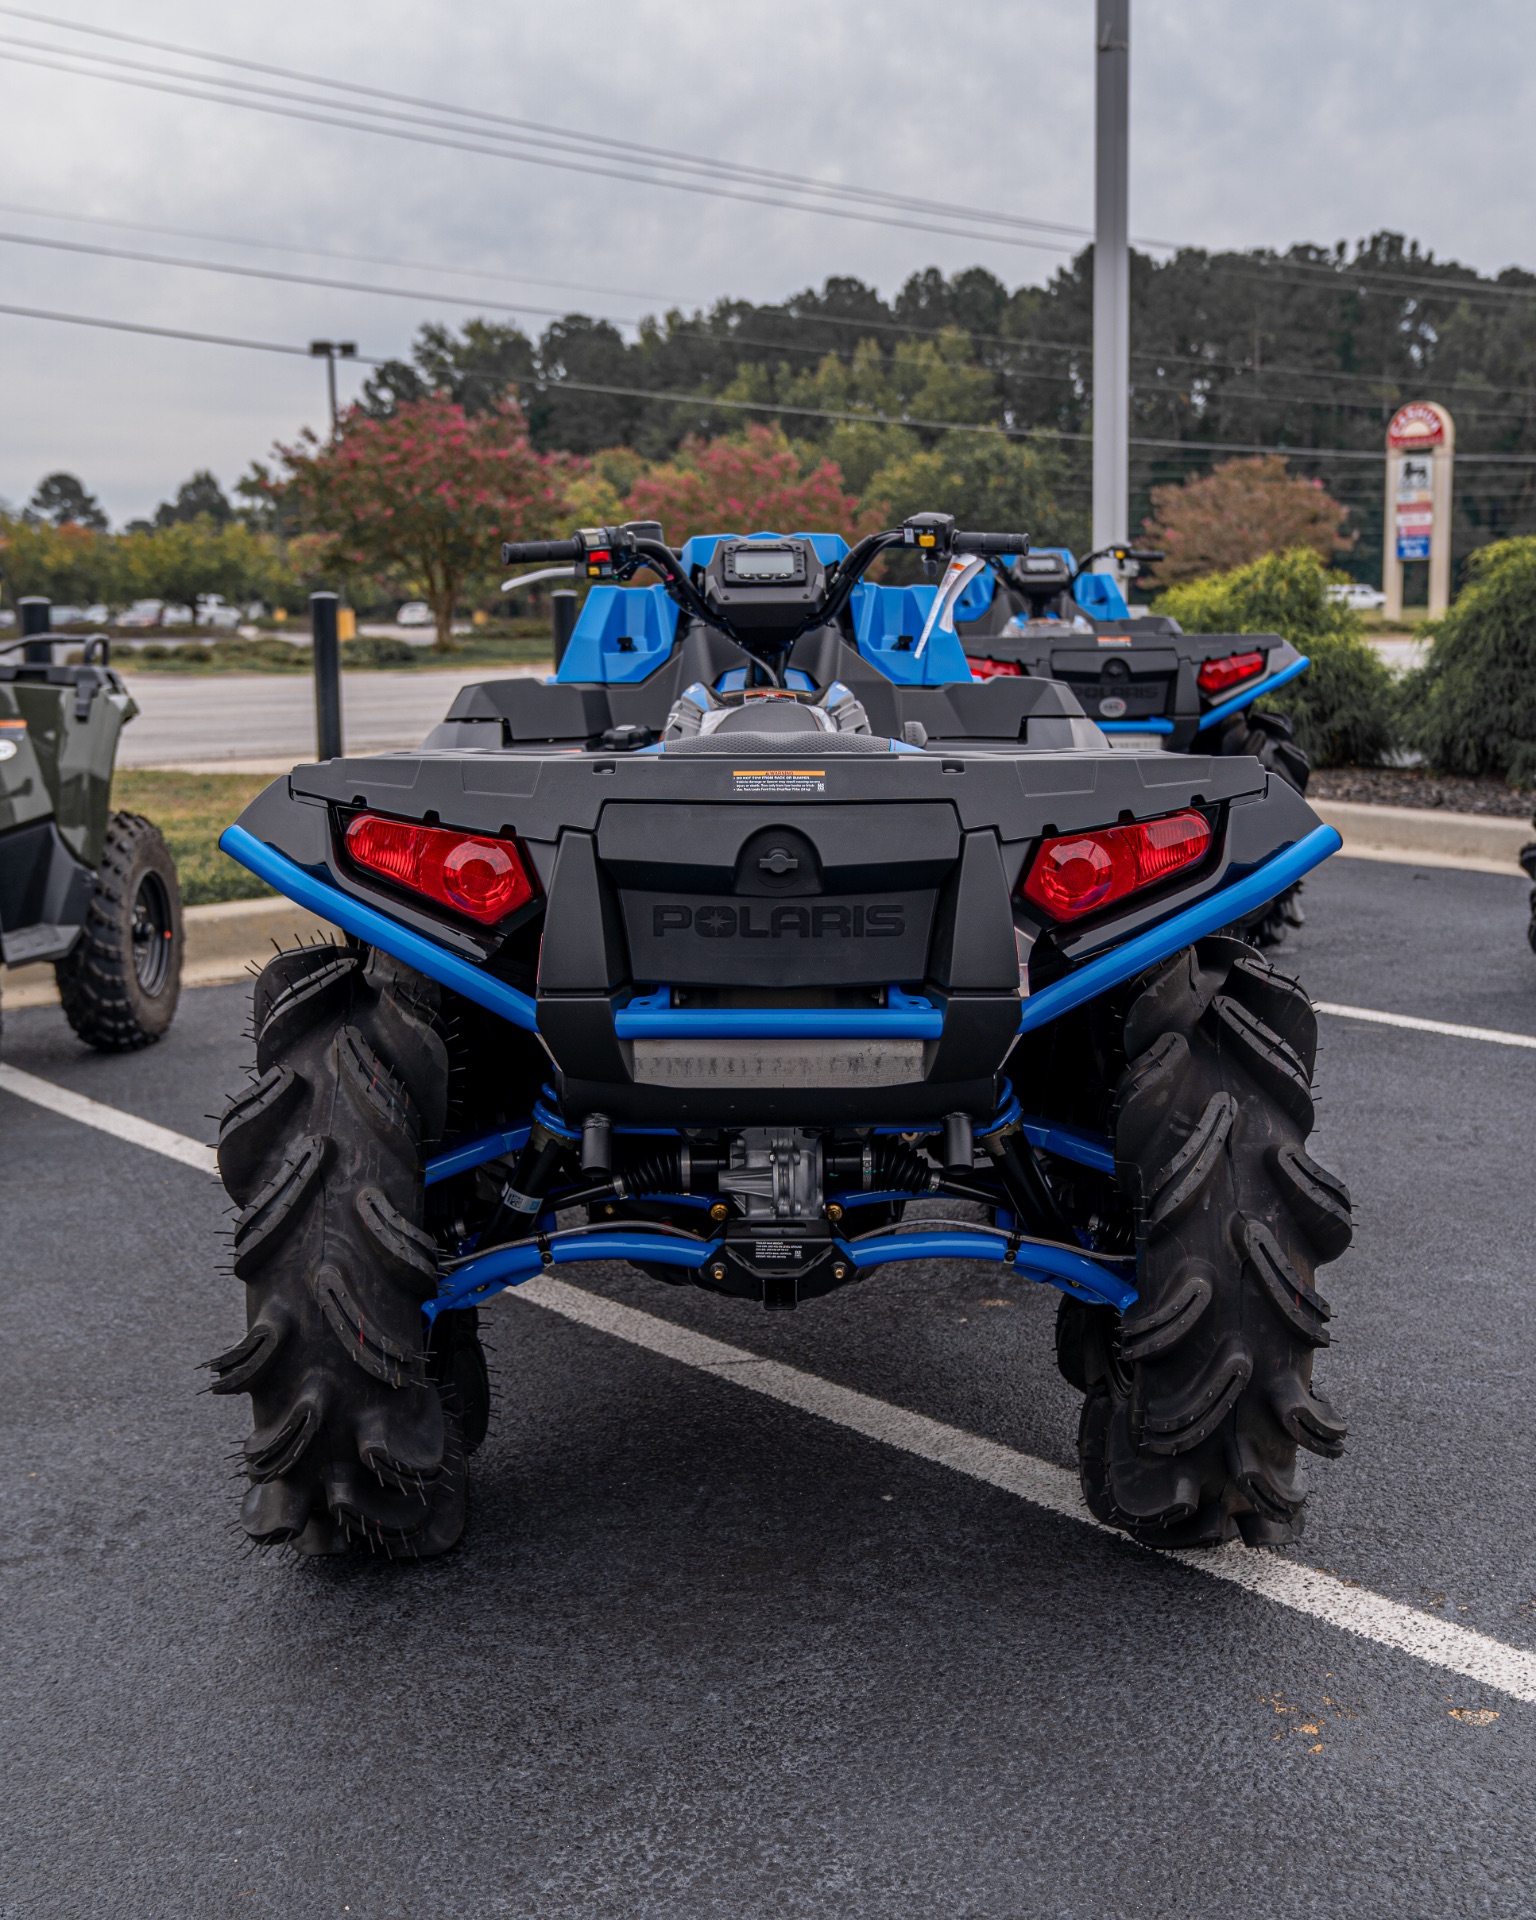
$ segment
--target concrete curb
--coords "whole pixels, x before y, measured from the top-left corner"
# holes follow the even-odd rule
[[[1425,809],[1335,801],[1318,798],[1310,802],[1323,822],[1337,827],[1343,838],[1342,855],[1397,863],[1520,876],[1519,848],[1536,838],[1536,829],[1526,820]]]

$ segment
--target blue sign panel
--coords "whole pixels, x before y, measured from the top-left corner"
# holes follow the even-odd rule
[[[1397,543],[1397,556],[1400,561],[1419,560],[1428,560],[1430,556],[1430,537],[1425,536],[1399,536]]]

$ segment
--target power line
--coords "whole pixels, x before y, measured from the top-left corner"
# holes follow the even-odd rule
[[[566,319],[570,310],[429,289],[402,288],[174,256],[0,230],[0,242],[49,250],[382,297],[436,302],[494,312]],[[1401,381],[1328,369],[1278,365],[1260,369],[1241,362],[1148,349],[1131,355],[1136,364],[1158,367],[1181,361],[1201,371],[1252,374],[1255,381],[1281,378],[1316,379],[1399,390]],[[1354,401],[1275,390],[1253,392],[1229,383],[1214,398],[1217,405],[1271,405],[1288,400],[1340,410],[1376,412],[1383,400]],[[739,332],[720,332],[700,317],[670,323],[669,338],[685,332],[737,348],[756,347],[767,353],[821,355],[826,349],[787,340],[764,340]],[[1088,344],[1022,340],[952,328],[918,328],[902,325],[901,331],[934,338],[959,330],[971,341],[1002,345],[1014,353],[1038,349],[1089,352]],[[458,271],[377,257],[325,253],[320,249],[290,248],[339,259],[354,259],[402,271]],[[55,213],[37,209],[19,209],[46,217],[71,219],[141,231],[182,232],[186,230]],[[1063,375],[1018,368],[1001,369],[973,361],[975,370],[1026,380],[1054,380]],[[193,233],[215,244],[275,249],[280,243],[217,234]],[[784,309],[764,308],[755,311],[768,316],[778,313],[793,324],[811,327],[823,323],[823,316],[799,314]],[[611,324],[636,328],[643,323],[628,316],[597,315]],[[833,318],[832,324],[871,328],[888,323]],[[1457,414],[1466,419],[1488,417],[1487,411],[1460,407]],[[1504,417],[1508,408],[1498,408],[1493,417]]]
[[[648,185],[663,185],[795,211],[812,211],[984,242],[991,239],[1071,253],[1074,248],[1016,237],[1025,230],[1090,240],[1089,230],[1074,225],[825,181],[456,105],[90,25],[12,6],[0,6],[0,14],[81,34],[271,76],[391,104],[381,107],[346,103],[345,111],[374,118],[371,125],[240,97],[265,94],[313,108],[341,105],[218,75],[209,77],[3,35],[14,46],[107,68],[104,72],[20,54],[0,55],[79,77],[89,77],[341,127],[421,140],[389,120],[410,121],[441,133],[470,131],[502,143],[494,148],[435,138],[424,143]],[[1323,277],[1356,293],[1381,285],[1517,299],[1536,299],[1536,286],[1514,287],[1440,271],[1413,274],[1346,263],[1223,259],[1186,242],[1140,239],[1137,245],[1162,251],[1201,253],[1212,273],[1303,281]],[[1007,230],[978,234],[833,208],[774,200],[681,180],[655,177],[654,169],[680,170],[719,181],[777,186],[859,206],[908,210]],[[555,153],[629,161],[629,170],[584,166],[518,149],[541,144]],[[479,124],[469,129],[398,112],[404,106]],[[635,165],[653,168],[652,176],[634,173]],[[162,78],[136,78],[116,67]]]
[[[229,79],[182,76],[183,83],[113,70],[106,57],[60,49],[66,61],[90,60],[109,68],[105,73],[35,53],[0,50],[0,60],[228,107],[236,107],[307,123],[381,135],[419,145],[507,160],[638,185],[662,186],[689,193],[854,222],[936,234],[947,238],[1069,253],[1074,249],[1063,242],[1029,238],[1020,232],[976,233],[899,216],[829,204],[789,200],[685,178],[668,178],[615,167],[556,158],[545,152],[516,150],[449,136],[449,129],[426,132],[392,124],[377,115],[373,120],[340,118],[338,112],[315,110],[334,103],[318,102],[307,108],[245,97],[256,90]],[[360,116],[370,110],[348,105],[343,111]]]
[[[231,235],[24,204],[0,202],[0,212],[136,233],[156,234],[257,250],[292,253],[346,263],[377,266],[397,270],[444,274],[452,277],[493,280],[513,284],[636,300],[702,305],[697,299],[679,301],[679,296],[512,274],[493,268],[453,266],[440,262],[401,261],[393,258],[336,251],[297,243]]]
[[[916,212],[1081,238],[1091,237],[1089,228],[867,188],[665,148],[389,90],[64,19],[12,6],[0,6],[1,14],[84,35],[346,93],[368,100],[479,122],[483,127],[508,129],[507,138],[558,142],[559,151],[586,149],[650,165],[671,167]],[[14,44],[105,62],[105,58],[18,40]],[[126,61],[143,66],[143,70],[165,74],[174,71]],[[1140,243],[1160,247],[1175,243],[1153,241]],[[218,79],[215,84],[234,86],[234,82]]]
[[[389,287],[304,274],[273,268],[245,266],[237,263],[204,261],[86,242],[0,231],[0,243],[35,247],[58,252],[213,273],[258,280],[418,301],[435,302],[507,313],[526,313],[555,318],[568,317],[569,310],[521,303],[506,303],[474,296],[419,289]],[[619,323],[634,326],[636,321],[626,320]]]

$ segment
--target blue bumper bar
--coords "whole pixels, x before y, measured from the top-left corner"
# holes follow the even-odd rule
[[[1342,847],[1341,835],[1332,826],[1321,826],[1247,875],[1078,968],[1022,1002],[1020,1032],[1029,1031],[1046,1024],[1206,936],[1267,904]]]
[[[1310,657],[1302,656],[1280,671],[1205,713],[1200,719],[1197,734],[1223,722],[1241,711],[1257,699],[1274,691],[1297,677],[1310,666]]]
[[[236,824],[226,829],[219,840],[220,849],[290,899],[347,932],[443,984],[473,1002],[527,1030],[537,1031],[536,1005],[533,998],[488,974],[485,970],[316,877]]]
[[[445,1276],[436,1298],[424,1308],[429,1320],[444,1311],[478,1305],[496,1293],[523,1282],[547,1266],[598,1260],[646,1261],[696,1270],[719,1250],[716,1243],[663,1234],[615,1229],[596,1232],[567,1231],[495,1250]],[[1067,1249],[1026,1243],[1016,1251],[1011,1269],[1019,1275],[1122,1312],[1137,1298],[1133,1261],[1100,1262]],[[836,1242],[838,1251],[859,1271],[898,1261],[947,1258],[1007,1261],[1011,1238],[1003,1233],[979,1227],[972,1231],[918,1231],[885,1235],[868,1241]]]
[[[1343,841],[1335,828],[1322,825],[1242,878],[1077,969],[1022,1003],[1020,1032],[1039,1027],[1212,932],[1265,905],[1339,849]],[[538,1030],[537,1001],[467,960],[317,877],[235,824],[221,835],[220,848],[294,902],[527,1031]],[[720,1038],[732,1037],[899,1038],[937,1039],[943,1031],[943,1012],[918,997],[900,996],[897,1004],[883,1009],[750,1009],[692,1010],[661,1007],[658,995],[617,1011],[619,1037]]]

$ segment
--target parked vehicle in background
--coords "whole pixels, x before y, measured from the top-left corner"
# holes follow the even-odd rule
[[[402,604],[397,613],[396,624],[406,627],[426,627],[433,624],[433,616],[430,608],[426,602],[418,600]]]
[[[152,629],[160,627],[163,602],[147,599],[133,602],[118,618],[115,624],[120,629]]]
[[[197,595],[195,621],[198,626],[231,632],[240,625],[244,616],[239,608],[229,605],[219,593]]]
[[[9,967],[52,961],[65,1016],[80,1039],[102,1051],[130,1051],[157,1040],[170,1025],[178,1000],[183,947],[182,909],[175,865],[160,833],[147,818],[111,808],[111,785],[120,731],[138,710],[109,658],[107,640],[92,636],[74,665],[17,658],[27,638],[7,640],[0,663],[0,959]]]
[[[1136,615],[1126,604],[1115,574],[1090,572],[1096,553],[1079,564],[1065,549],[1036,549],[1019,555],[993,556],[956,602],[956,629],[977,678],[1036,676],[1066,683],[1114,744],[1133,749],[1252,757],[1303,793],[1311,769],[1286,717],[1254,705],[1305,671],[1309,661],[1278,634],[1189,636],[1168,616]],[[1259,946],[1278,946],[1303,919],[1299,881],[1244,922],[1244,932]],[[1119,547],[1109,553],[1128,573],[1162,556]]]
[[[90,617],[86,609],[66,604],[52,607],[52,622],[55,629],[85,625]]]
[[[165,628],[195,625],[194,609],[190,606],[180,603],[166,603],[161,610],[160,625]]]
[[[85,610],[84,619],[86,624],[95,627],[107,626],[112,622],[112,611],[105,603],[95,603]]]
[[[1379,611],[1385,604],[1385,596],[1383,592],[1363,582],[1331,583],[1326,589],[1327,598],[1331,601],[1361,612]]]

